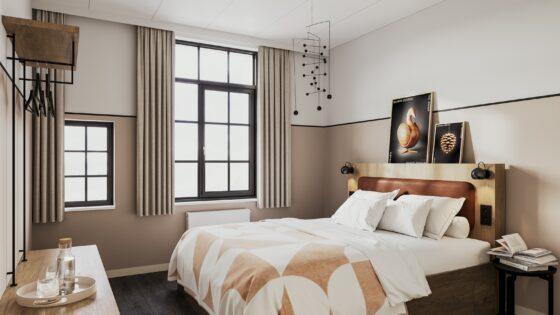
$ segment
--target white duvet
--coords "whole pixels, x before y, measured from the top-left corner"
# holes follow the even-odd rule
[[[373,302],[377,303],[374,314],[401,314],[406,312],[404,302],[431,294],[424,272],[415,255],[402,245],[377,237],[373,233],[339,225],[330,219],[304,220],[287,218],[261,222],[196,228],[186,232],[178,243],[171,258],[169,270],[169,280],[176,280],[211,314],[233,315],[238,314],[255,315],[278,314],[366,314]],[[299,298],[310,293],[315,289],[301,291],[306,281],[294,282],[294,276],[287,273],[291,266],[291,257],[307,248],[313,249],[318,246],[337,246],[344,249],[343,254],[349,262],[369,262],[377,278],[366,282],[379,282],[382,288],[377,291],[377,301],[369,301],[364,286],[357,272],[336,281],[336,272],[325,274],[329,289],[313,298]],[[314,254],[319,259],[327,259],[310,250],[306,257],[310,262],[300,266],[313,265],[320,266],[322,261],[314,261]],[[246,258],[242,270],[236,274],[231,272],[235,261]],[[351,294],[344,287],[362,287],[362,294]],[[281,270],[278,275],[269,276],[270,270]],[[271,264],[275,269],[259,272],[259,268],[268,269]],[[255,245],[259,243],[271,242],[275,245]],[[267,264],[259,264],[261,257]],[[256,266],[249,266],[253,260]]]

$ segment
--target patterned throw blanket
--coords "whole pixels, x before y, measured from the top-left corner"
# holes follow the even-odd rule
[[[287,315],[326,314],[397,314],[405,312],[404,303],[391,303],[372,265],[370,255],[351,245],[347,237],[341,240],[311,231],[311,227],[319,231],[338,226],[318,224],[296,219],[283,219],[262,222],[224,225],[191,229],[182,236],[173,253],[169,269],[169,281],[175,280],[211,314],[233,315],[238,314],[255,315],[278,314]],[[416,297],[429,294],[429,287],[426,292],[412,293]],[[337,234],[349,232],[341,230]]]

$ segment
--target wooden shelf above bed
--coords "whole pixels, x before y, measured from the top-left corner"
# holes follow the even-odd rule
[[[2,16],[2,22],[8,35],[15,35],[15,48],[17,56],[21,60],[26,60],[28,66],[37,66],[45,68],[72,70],[76,70],[79,36],[79,27],[67,25],[57,24],[7,16]],[[14,39],[12,36],[12,43]]]

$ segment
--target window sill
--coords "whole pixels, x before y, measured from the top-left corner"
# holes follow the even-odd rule
[[[78,212],[87,211],[106,210],[115,210],[115,205],[109,205],[107,206],[98,206],[78,207],[69,207],[65,208],[65,212]]]
[[[242,203],[248,203],[257,202],[257,198],[246,198],[244,199],[232,199],[210,200],[190,201],[186,201],[176,202],[175,205],[178,206],[187,206],[204,205],[221,204]]]

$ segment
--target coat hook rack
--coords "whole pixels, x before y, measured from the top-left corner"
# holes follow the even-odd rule
[[[55,24],[6,16],[2,16],[2,21],[8,37],[12,43],[11,53],[7,58],[11,63],[11,75],[0,61],[1,66],[12,85],[12,201],[12,270],[6,274],[11,275],[11,286],[16,286],[16,257],[18,252],[22,252],[22,261],[26,262],[26,215],[27,211],[26,198],[26,110],[36,117],[41,116],[54,119],[56,106],[52,90],[58,84],[70,85],[74,83],[74,72],[76,68],[77,50],[79,35],[79,28],[74,26]],[[15,188],[16,172],[16,109],[18,96],[22,97],[23,127],[23,200],[22,206],[23,212],[23,249],[18,251],[16,247],[16,192]],[[71,81],[51,80],[51,70],[70,71],[71,75]],[[18,61],[23,67],[23,77],[17,80],[16,65]],[[27,67],[31,67],[35,77],[27,78]],[[34,82],[27,98],[27,85],[29,81]],[[17,81],[22,81],[23,91],[18,88]],[[45,79],[41,79],[41,73],[44,69],[46,73]]]

